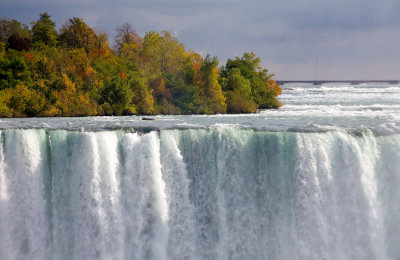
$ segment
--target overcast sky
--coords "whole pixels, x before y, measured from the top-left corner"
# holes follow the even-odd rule
[[[207,0],[201,1],[189,0],[50,0],[0,0],[0,16],[16,19],[27,24],[38,19],[40,13],[48,12],[59,28],[70,17],[81,17],[90,25],[107,32],[111,41],[114,36],[116,27],[128,21],[142,37],[149,30],[168,30],[182,42],[187,49],[192,49],[204,55],[208,53],[219,58],[222,64],[226,59],[241,55],[246,51],[253,51],[261,58],[263,66],[276,75],[275,79],[400,79],[400,0],[275,0]]]

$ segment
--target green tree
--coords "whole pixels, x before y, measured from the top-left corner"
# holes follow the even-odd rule
[[[18,55],[16,55],[10,59],[0,57],[0,89],[9,88],[15,87],[16,85],[21,83],[30,84],[32,80],[31,79],[31,72],[29,68],[25,62],[23,58]]]
[[[50,19],[51,16],[46,12],[41,14],[39,20],[33,23],[32,30],[32,40],[33,44],[42,44],[50,46],[54,46],[57,44],[57,40],[58,34],[56,29],[55,28],[56,24]]]
[[[172,96],[170,101],[174,106],[169,109],[168,113],[176,113],[191,114],[198,113],[201,106],[201,101],[199,97],[199,88],[191,83],[184,79],[187,79],[187,75],[183,77],[179,75],[171,76],[168,80],[167,84]]]
[[[252,90],[250,85],[250,81],[242,76],[240,71],[238,68],[234,68],[229,71],[227,80],[225,82],[224,90],[226,91],[225,94],[227,98],[227,113],[247,113],[251,112],[252,113],[256,112],[257,106],[254,100],[251,92]]]
[[[222,91],[221,86],[218,80],[220,75],[218,68],[218,60],[216,56],[212,58],[208,54],[203,61],[200,68],[199,72],[197,76],[197,85],[199,88],[199,93],[202,99],[201,106],[199,110],[200,113],[212,114],[213,113],[226,113],[226,99]]]
[[[223,82],[230,75],[231,70],[235,68],[239,70],[242,76],[250,81],[251,90],[251,94],[258,108],[273,108],[278,107],[282,104],[275,98],[281,93],[280,86],[273,81],[272,78],[275,74],[268,74],[268,70],[262,68],[260,65],[261,60],[253,53],[245,52],[241,58],[237,57],[234,60],[228,59],[226,66],[222,69],[222,73]]]
[[[133,101],[134,93],[131,88],[127,79],[123,77],[118,76],[114,76],[113,78],[105,83],[101,93],[101,98],[100,102],[106,115],[127,115],[132,114],[136,112],[136,108]]]

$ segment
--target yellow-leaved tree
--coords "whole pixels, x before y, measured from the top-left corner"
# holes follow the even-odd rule
[[[215,113],[226,113],[226,99],[223,94],[221,86],[218,80],[220,76],[218,66],[218,59],[215,57],[211,58],[208,54],[202,62],[201,66],[196,79],[197,86],[199,87],[199,92],[201,96],[201,104],[199,110],[200,113],[212,114]]]

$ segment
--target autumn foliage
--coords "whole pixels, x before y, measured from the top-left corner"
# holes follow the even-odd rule
[[[47,13],[42,13],[37,21],[32,22],[31,28],[15,20],[4,19],[0,20],[0,117],[73,116],[152,114],[190,114],[241,113],[256,112],[257,108],[278,108],[281,104],[276,98],[282,91],[267,70],[261,68],[259,58],[253,53],[246,53],[241,57],[228,60],[225,66],[219,67],[218,59],[209,55],[204,57],[191,50],[186,50],[183,44],[168,31],[157,32],[151,31],[140,37],[127,22],[117,27],[113,47],[111,48],[106,33],[90,27],[80,18],[71,18],[57,32],[56,25]]]

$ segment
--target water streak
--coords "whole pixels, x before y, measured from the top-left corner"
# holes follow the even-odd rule
[[[269,132],[231,127],[215,127],[210,129],[164,130],[141,134],[121,131],[83,132],[60,130],[47,131],[43,129],[18,130],[10,129],[1,131],[0,161],[0,259],[398,259],[400,255],[398,246],[400,213],[398,184],[400,180],[400,135],[377,136],[367,129],[356,135],[343,131],[320,133]]]

